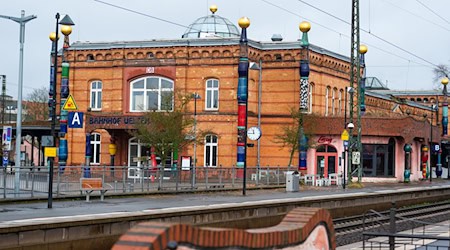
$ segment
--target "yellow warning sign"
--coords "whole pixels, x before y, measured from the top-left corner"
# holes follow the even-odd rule
[[[350,140],[349,139],[349,132],[348,134],[347,130],[344,129],[344,130],[341,135],[341,140],[346,141]]]
[[[65,102],[62,109],[65,110],[78,110],[77,106],[74,99],[72,95],[69,95],[69,96]]]

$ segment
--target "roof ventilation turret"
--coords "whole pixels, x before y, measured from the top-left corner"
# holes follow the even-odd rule
[[[274,42],[278,42],[283,40],[283,36],[282,38],[281,34],[273,34],[273,37],[272,35],[271,40]]]

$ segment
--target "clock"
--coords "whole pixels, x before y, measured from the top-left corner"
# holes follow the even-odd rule
[[[250,127],[249,129],[248,127],[247,133],[247,137],[251,140],[259,140],[261,136],[261,130],[257,127]]]

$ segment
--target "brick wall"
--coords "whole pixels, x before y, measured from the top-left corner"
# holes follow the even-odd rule
[[[336,248],[334,226],[330,215],[327,210],[319,208],[300,207],[290,211],[278,225],[272,227],[255,229],[233,229],[200,227],[184,224],[149,222],[140,223],[121,236],[112,249],[114,250],[137,249],[152,249],[156,250],[173,249],[212,249],[216,248],[231,249],[239,248],[248,249],[319,249],[323,250]]]

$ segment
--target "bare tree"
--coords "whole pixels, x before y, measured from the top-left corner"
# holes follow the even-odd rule
[[[441,79],[445,77],[449,77],[450,75],[450,69],[448,65],[440,64],[435,68],[433,69],[433,73],[434,75],[433,80],[434,86],[438,89],[442,88],[441,83]]]
[[[49,93],[48,88],[42,87],[38,89],[34,89],[31,93],[29,93],[26,97],[23,107],[25,115],[24,120],[27,121],[41,121],[48,120],[49,114],[48,99]]]
[[[290,155],[289,159],[288,166],[291,166],[293,158],[295,152],[298,152],[299,148],[299,138],[302,126],[303,128],[303,133],[307,139],[313,136],[310,126],[305,126],[305,120],[307,119],[311,120],[315,116],[311,115],[308,116],[299,110],[292,108],[290,111],[290,115],[292,119],[292,123],[288,125],[281,126],[282,133],[275,135],[274,142],[282,145],[282,147],[287,147],[290,151]],[[314,147],[313,143],[309,140],[307,140],[306,149]]]

